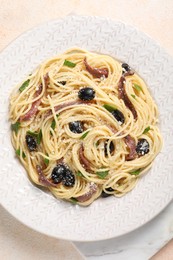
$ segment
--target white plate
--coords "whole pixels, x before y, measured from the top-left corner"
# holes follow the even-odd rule
[[[173,197],[173,138],[172,134],[173,114],[173,59],[159,47],[154,41],[144,34],[132,27],[103,18],[74,16],[70,16],[63,19],[47,23],[31,30],[22,35],[6,48],[0,55],[0,148],[1,181],[0,190],[0,199],[4,207],[14,216],[29,227],[46,234],[59,238],[78,241],[92,241],[105,239],[115,237],[124,234],[137,228],[153,218],[170,202]],[[60,53],[73,46],[78,46],[93,51],[108,54],[122,61],[129,63],[145,80],[149,86],[153,96],[159,106],[160,113],[161,129],[164,140],[164,146],[161,152],[154,162],[154,165],[147,175],[141,179],[135,189],[124,197],[119,199],[112,197],[104,199],[99,199],[89,206],[85,208],[73,205],[56,199],[51,195],[32,185],[26,175],[25,171],[16,158],[10,140],[10,125],[8,121],[8,112],[9,94],[14,86],[19,82],[44,60]]]

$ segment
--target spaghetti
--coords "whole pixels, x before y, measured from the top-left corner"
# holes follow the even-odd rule
[[[144,81],[126,63],[122,63],[109,56],[93,53],[77,48],[73,48],[58,56],[50,59],[39,66],[32,74],[28,76],[22,84],[16,86],[10,98],[10,119],[12,123],[12,143],[21,162],[28,173],[29,178],[36,184],[47,187],[57,198],[64,199],[82,205],[89,205],[100,196],[105,197],[112,195],[119,197],[133,189],[139,179],[151,166],[154,159],[161,149],[162,145],[162,138],[157,126],[158,118],[158,112],[157,107]]]

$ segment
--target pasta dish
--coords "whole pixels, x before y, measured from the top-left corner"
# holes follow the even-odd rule
[[[109,56],[90,52],[79,48],[73,48],[44,62],[20,84],[16,86],[10,97],[10,115],[12,134],[12,143],[18,157],[26,170],[31,181],[40,186],[47,187],[55,197],[85,206],[90,204],[99,197],[105,198],[111,195],[121,197],[133,189],[139,180],[149,169],[162,146],[162,137],[157,126],[158,120],[158,109],[144,81],[127,63],[123,63]]]

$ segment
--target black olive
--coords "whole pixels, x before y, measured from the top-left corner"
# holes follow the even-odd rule
[[[109,194],[104,191],[103,190],[101,196],[104,198],[108,197],[114,194]],[[105,190],[111,192],[114,191],[111,187],[110,187]]]
[[[66,86],[66,81],[58,81],[58,83],[64,86],[65,84]]]
[[[75,122],[70,122],[69,125],[70,130],[74,133],[82,133],[84,131],[82,122],[80,121],[73,121]]]
[[[68,187],[73,187],[75,183],[75,178],[73,172],[68,169],[67,168],[65,175],[62,180],[63,185],[67,186]]]
[[[136,147],[136,151],[138,154],[138,155],[142,156],[148,153],[149,151],[149,144],[147,140],[145,139],[139,139],[139,140]]]
[[[53,179],[53,183],[57,184],[62,182],[62,184],[68,187],[70,187],[74,186],[75,182],[75,178],[73,172],[72,174],[72,170],[71,172],[68,167],[63,164],[58,164],[53,170],[51,175],[52,181]]]
[[[62,181],[63,177],[64,176],[66,172],[66,168],[65,165],[61,164],[57,165],[53,170],[51,176],[52,179],[55,184],[60,183]]]
[[[35,138],[31,135],[27,134],[29,135],[25,135],[27,136],[25,137],[27,146],[30,152],[35,151],[36,151],[37,147],[37,143]]]
[[[111,113],[118,122],[121,126],[125,121],[125,118],[122,112],[117,109],[115,111],[114,109]]]
[[[108,147],[110,154],[112,154],[115,148],[113,141],[111,141],[109,145],[109,149]],[[106,156],[108,156],[107,150],[108,140],[106,140],[104,146],[105,157]]]
[[[124,63],[121,65],[123,69],[123,73],[127,72],[131,70],[130,66],[126,63]]]
[[[91,100],[93,100],[95,96],[95,92],[93,88],[87,87],[85,88],[80,89],[78,93],[78,97],[82,100],[86,101]]]

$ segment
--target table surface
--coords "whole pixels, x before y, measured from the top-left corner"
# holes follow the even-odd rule
[[[140,228],[126,235],[120,237],[102,241],[97,242],[81,243],[74,243],[77,247],[88,259],[93,260],[124,260],[128,259],[139,260],[146,260],[150,258],[173,237],[173,202],[168,205],[164,211],[151,221]],[[171,259],[162,259],[165,260],[173,260],[173,254]]]
[[[173,36],[172,32],[173,16],[173,0],[168,0],[164,1],[158,0],[133,0],[129,1],[109,0],[60,0],[18,0],[12,1],[0,0],[0,34],[1,38],[0,45],[1,50],[17,37],[23,32],[43,22],[65,16],[70,14],[87,15],[94,15],[107,17],[133,25],[148,34],[157,41],[173,56]],[[139,260],[147,260],[163,246],[167,241],[173,237],[173,202],[168,205],[164,211],[146,225],[128,234],[121,237],[99,242],[81,243],[74,243],[79,250],[85,255],[86,259],[97,260],[95,259],[106,260],[112,259],[123,260],[128,259]],[[73,246],[70,242],[60,240],[48,237],[31,230],[20,223],[8,214],[4,209],[0,208],[0,258],[9,260],[18,259],[49,259],[67,259],[76,260],[84,258]]]

